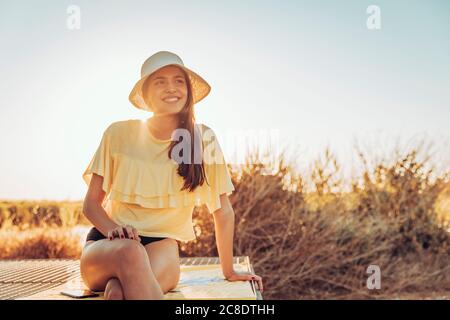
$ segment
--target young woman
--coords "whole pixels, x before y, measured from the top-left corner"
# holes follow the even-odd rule
[[[81,275],[86,285],[94,291],[104,291],[105,299],[162,299],[164,294],[177,286],[180,276],[178,241],[190,241],[196,238],[193,230],[192,217],[194,206],[205,203],[214,217],[217,246],[224,276],[229,281],[255,280],[262,292],[262,278],[254,274],[240,273],[233,270],[233,248],[234,212],[228,197],[234,189],[220,146],[212,130],[195,122],[193,105],[209,94],[211,88],[204,79],[186,67],[178,56],[168,51],[160,51],[148,58],[141,67],[141,79],[135,84],[129,98],[135,107],[153,112],[153,116],[145,121],[135,119],[115,122],[105,130],[100,144],[94,156],[83,174],[83,178],[89,187],[84,201],[83,213],[94,226],[89,233],[81,256],[80,267]]]

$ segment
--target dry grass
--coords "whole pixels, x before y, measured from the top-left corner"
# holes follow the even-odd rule
[[[294,173],[291,166],[280,160],[276,168],[257,164],[251,159],[247,165],[233,173],[237,190],[231,200],[236,214],[235,255],[249,255],[257,273],[265,279],[265,297],[275,299],[359,299],[432,296],[444,293],[448,298],[450,290],[450,236],[448,232],[450,212],[442,203],[450,198],[449,171],[440,177],[433,177],[433,168],[428,159],[418,160],[418,156],[422,150],[420,146],[393,160],[392,164],[378,163],[371,171],[364,153],[359,153],[366,169],[361,179],[353,181],[351,192],[344,192],[338,163],[329,150],[325,151],[323,159],[317,161],[308,178]],[[184,253],[193,256],[202,253],[217,255],[214,243],[213,227],[206,211],[200,210],[194,216],[201,230],[198,241],[183,248]],[[366,282],[369,275],[366,271],[369,265],[378,265],[381,269],[382,285],[380,290],[367,290]],[[314,190],[307,192],[305,179],[313,182]]]
[[[0,228],[4,229],[15,228],[19,230],[27,230],[31,228],[42,227],[72,227],[78,224],[89,224],[89,222],[82,213],[82,201],[77,201],[71,202],[67,201],[63,202],[53,201],[0,201]]]
[[[264,278],[266,299],[353,299],[429,297],[450,292],[450,240],[449,227],[450,171],[436,177],[428,157],[419,159],[421,146],[394,158],[390,164],[384,160],[370,166],[366,155],[357,150],[365,169],[361,178],[351,181],[351,191],[344,191],[344,183],[340,177],[340,167],[328,148],[308,174],[298,174],[282,155],[277,163],[266,165],[255,163],[256,154],[249,156],[247,165],[232,170],[236,191],[231,197],[236,216],[234,255],[249,255],[256,272]],[[80,238],[65,229],[82,222],[81,203],[70,204],[70,209],[61,210],[64,216],[55,212],[63,206],[56,204],[48,206],[39,203],[2,204],[0,211],[2,228],[0,232],[0,257],[80,257]],[[198,239],[180,247],[182,256],[217,256],[213,220],[203,206],[195,209],[193,216]],[[378,265],[381,269],[381,290],[369,290],[366,286],[368,265]],[[39,228],[42,220],[49,222],[56,228]],[[29,231],[10,231],[13,226]],[[307,190],[308,183],[312,186],[312,190]]]
[[[28,259],[63,258],[78,259],[81,254],[81,240],[79,235],[73,233],[71,228],[59,227],[60,228],[42,227],[31,228],[27,230],[22,230],[14,227],[0,230],[0,259]]]

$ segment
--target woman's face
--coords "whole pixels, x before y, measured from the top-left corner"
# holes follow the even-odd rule
[[[175,66],[167,66],[158,70],[151,75],[146,90],[147,98],[151,104],[154,114],[175,114],[181,111],[186,104],[188,91],[186,80],[183,71],[179,68]]]

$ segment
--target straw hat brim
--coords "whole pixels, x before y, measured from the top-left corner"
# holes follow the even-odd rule
[[[200,101],[210,93],[211,87],[203,78],[193,71],[186,67],[178,64],[167,64],[169,65],[173,65],[181,68],[185,70],[189,78],[191,84],[194,104]],[[155,72],[161,68],[159,68],[150,74],[143,76],[140,80],[136,82],[129,96],[130,102],[137,108],[149,111],[153,111],[151,106],[147,105],[144,99],[143,94],[142,87],[145,81],[149,76]]]

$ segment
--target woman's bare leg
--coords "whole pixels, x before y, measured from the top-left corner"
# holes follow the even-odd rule
[[[101,290],[105,289],[108,282],[111,278],[117,278],[122,287],[124,298],[128,300],[135,300],[133,299],[146,300],[163,299],[163,293],[154,275],[144,246],[135,240],[127,239],[113,239],[115,240],[102,239],[89,244],[83,249],[80,261],[80,269],[83,280],[88,287],[94,290]]]
[[[119,280],[118,278],[110,278],[105,288],[104,295],[104,299],[107,300],[124,300],[123,290]]]

